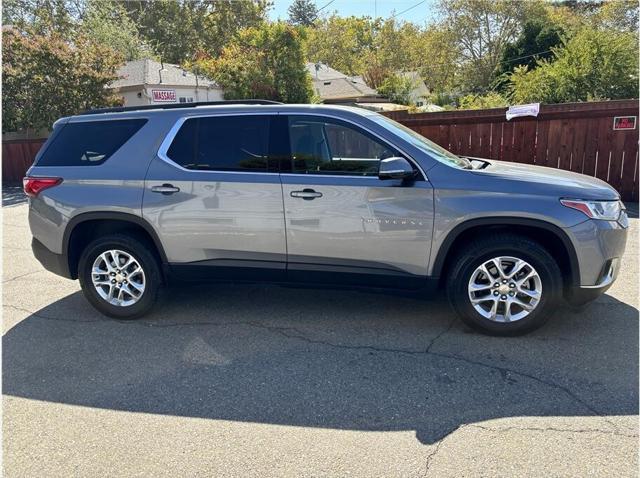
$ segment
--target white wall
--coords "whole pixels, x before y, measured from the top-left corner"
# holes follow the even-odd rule
[[[197,91],[194,87],[174,86],[166,85],[158,86],[160,85],[148,86],[137,89],[128,89],[125,91],[120,91],[118,94],[124,98],[124,106],[136,106],[169,103],[167,102],[154,102],[152,99],[152,89],[175,90],[178,103],[180,97],[193,98],[193,102],[216,101],[224,100],[222,89],[218,88],[213,88],[199,87]]]

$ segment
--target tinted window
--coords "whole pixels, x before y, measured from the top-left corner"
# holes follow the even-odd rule
[[[386,158],[399,155],[396,151],[371,136],[365,132],[345,123],[331,119],[305,116],[290,116],[289,121],[289,132],[292,157],[292,170],[299,173],[320,174],[377,175],[380,160]]]
[[[268,161],[269,117],[262,115],[257,116],[228,116],[195,118],[187,120],[180,129],[167,153],[169,158],[187,169],[230,171],[246,170],[267,171]]]
[[[111,156],[139,130],[148,121],[145,119],[129,119],[125,120],[117,120],[70,123],[63,125],[61,130],[39,160],[38,166],[69,166],[98,165],[103,163]]]

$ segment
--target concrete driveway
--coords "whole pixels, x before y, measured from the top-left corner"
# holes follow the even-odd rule
[[[98,315],[83,298],[76,283],[45,272],[32,256],[24,201],[16,192],[4,208],[3,457],[6,477],[86,477],[101,476],[179,477],[352,476],[364,477],[561,476],[636,476],[638,469],[638,219],[632,219],[632,233],[619,280],[609,293],[579,313],[559,308],[545,328],[524,338],[492,338],[473,333],[456,320],[442,300],[427,301],[378,294],[256,286],[198,285],[168,290],[153,316],[136,322],[117,322]]]

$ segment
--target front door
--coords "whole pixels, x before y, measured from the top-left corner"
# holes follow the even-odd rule
[[[429,182],[419,175],[412,181],[378,179],[379,160],[389,157],[402,155],[395,147],[353,124],[332,118],[315,115],[290,115],[288,119],[291,164],[288,171],[281,174],[285,212],[288,266],[288,274],[291,279],[309,280],[315,277],[322,282],[334,282],[343,278],[354,283],[377,283],[382,286],[392,286],[404,283],[401,279],[417,279],[417,283],[424,282],[429,260],[433,219],[433,191]]]
[[[283,279],[285,275],[286,255],[282,194],[277,165],[270,164],[268,153],[272,118],[277,116],[261,115],[219,115],[195,117],[181,120],[182,124],[171,142],[166,140],[147,172],[143,205],[143,216],[154,226],[176,275],[193,278],[258,279],[264,274],[273,279]]]

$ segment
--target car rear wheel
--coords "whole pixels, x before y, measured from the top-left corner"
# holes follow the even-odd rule
[[[482,332],[494,335],[521,335],[542,326],[548,319],[561,294],[562,284],[560,269],[551,254],[540,244],[528,238],[514,235],[496,235],[477,240],[465,246],[463,251],[456,258],[448,276],[447,289],[449,299],[454,309],[466,324]]]
[[[154,305],[161,282],[161,276],[158,262],[145,244],[136,238],[122,234],[115,234],[95,240],[86,247],[80,258],[78,274],[83,293],[90,303],[100,312],[107,316],[122,319],[135,319],[147,313]]]

